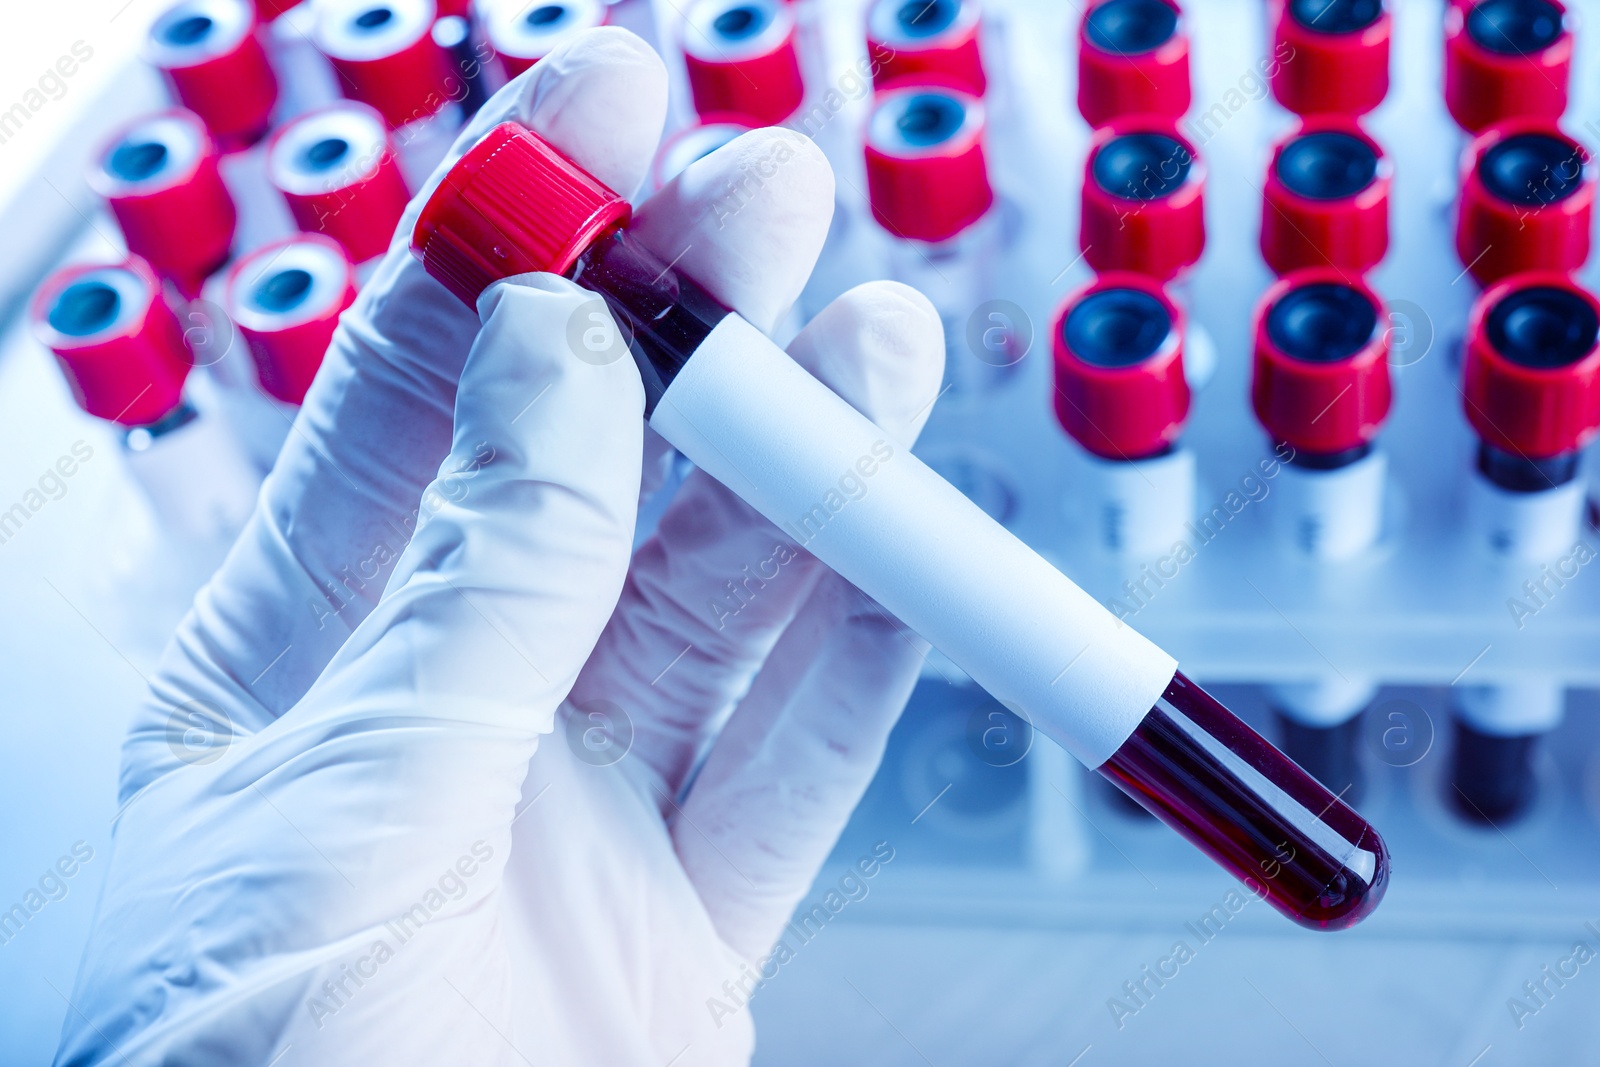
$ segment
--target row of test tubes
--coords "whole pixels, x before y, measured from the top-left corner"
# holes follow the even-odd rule
[[[116,218],[130,255],[126,263],[74,265],[46,281],[32,308],[36,333],[56,355],[83,409],[118,426],[132,467],[177,532],[224,539],[243,522],[343,312],[389,243],[406,202],[486,95],[576,33],[606,23],[626,25],[663,49],[675,74],[671,131],[651,175],[656,186],[749,128],[782,123],[817,137],[842,172],[864,176],[861,209],[843,201],[799,318],[860,279],[891,276],[927,292],[947,323],[950,408],[974,410],[1018,378],[1015,334],[986,331],[978,359],[964,342],[973,307],[1004,295],[1000,275],[1023,220],[992,180],[990,117],[1009,115],[1001,23],[972,0],[873,0],[855,29],[848,62],[815,0],[699,0],[681,5],[587,0],[180,0],[151,25],[145,58],[164,76],[177,107],[133,122],[103,148],[89,178]],[[1482,442],[1471,478],[1474,534],[1492,554],[1539,563],[1560,557],[1577,539],[1584,507],[1578,455],[1600,426],[1600,304],[1570,276],[1587,258],[1595,181],[1582,146],[1562,130],[1574,38],[1557,0],[1452,0],[1445,13],[1445,104],[1465,134],[1455,238],[1465,270],[1482,289],[1469,320],[1461,385],[1465,415]],[[1090,473],[1073,491],[1105,553],[1134,560],[1167,550],[1194,515],[1195,459],[1182,440],[1192,394],[1217,356],[1186,314],[1192,270],[1205,248],[1205,164],[1183,121],[1192,104],[1188,23],[1175,0],[1098,0],[1077,21],[1077,110],[1092,131],[1082,182],[1078,250],[1097,276],[1056,310],[1050,330],[1057,417]],[[1391,402],[1389,310],[1365,276],[1387,253],[1392,163],[1360,121],[1387,96],[1392,19],[1384,0],[1274,0],[1268,6],[1270,92],[1295,122],[1275,143],[1262,188],[1261,256],[1279,277],[1254,312],[1252,407],[1281,464],[1279,518],[1285,543],[1312,560],[1359,558],[1378,539],[1388,465],[1377,441]],[[1458,703],[1453,787],[1463,814],[1495,822],[1515,815],[1530,798],[1534,739],[1559,721],[1561,688],[1535,683],[1469,689]],[[1356,794],[1356,720],[1376,692],[1376,680],[1310,679],[1272,690],[1286,750],[1333,789]],[[860,124],[837,122],[838,69],[857,69],[873,88]],[[1009,508],[1003,489],[945,472],[1002,521]],[[195,366],[211,381],[215,410],[206,410],[186,384]],[[217,329],[239,338],[232,357],[215,352]]]

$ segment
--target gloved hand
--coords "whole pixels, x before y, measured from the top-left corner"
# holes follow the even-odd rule
[[[554,275],[526,275],[490,287],[472,314],[423,273],[405,247],[424,192],[411,207],[381,268],[346,316],[248,527],[169,645],[125,747],[114,855],[65,1026],[57,1063],[279,1064],[338,1063],[650,1065],[743,1062],[753,1044],[749,1012],[727,990],[743,985],[810,882],[870,778],[926,648],[704,474],[691,474],[650,540],[630,559],[643,458],[663,455],[642,424],[642,387],[629,359],[598,365],[575,356],[567,331],[597,308],[592,296]],[[831,173],[817,148],[797,134],[756,131],[692,167],[638,211],[635,234],[757,325],[769,330],[796,296],[819,251],[833,202]],[[658,58],[626,31],[602,28],[555,52],[491,100],[452,150],[451,161],[499,120],[517,116],[617,190],[638,185],[661,130],[667,77]],[[806,327],[790,352],[904,445],[913,440],[942,376],[940,324],[928,302],[908,289],[879,282],[847,293]]]

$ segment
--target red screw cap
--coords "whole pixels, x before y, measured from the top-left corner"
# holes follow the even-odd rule
[[[255,7],[258,21],[262,23],[269,23],[280,15],[298,5],[302,0],[255,0]]]
[[[129,427],[146,426],[160,421],[178,407],[191,362],[179,323],[161,295],[160,284],[149,266],[135,256],[116,266],[79,265],[60,270],[46,279],[31,304],[30,319],[34,335],[53,351],[79,405],[91,415]]]
[[[1280,275],[1304,267],[1331,266],[1358,276],[1380,262],[1387,250],[1389,203],[1394,170],[1380,145],[1351,118],[1323,114],[1303,120],[1274,148],[1265,183],[1260,243],[1264,260]]]
[[[386,251],[409,199],[382,116],[372,108],[346,101],[302,115],[275,133],[267,149],[268,180],[282,193],[300,230],[309,233],[324,233],[339,243],[352,262],[361,263]]]
[[[1141,459],[1161,453],[1178,440],[1189,409],[1190,393],[1183,371],[1184,314],[1160,284],[1144,275],[1112,271],[1067,298],[1056,317],[1052,336],[1056,380],[1055,413],[1066,432],[1092,454],[1111,460]]]
[[[1357,116],[1372,110],[1386,97],[1389,84],[1388,70],[1392,21],[1384,0],[1273,0],[1271,12],[1275,57],[1283,57],[1269,80],[1275,97],[1287,109],[1300,115],[1333,113]]]
[[[1122,117],[1097,131],[1091,143],[1082,186],[1082,214],[1078,241],[1088,263],[1098,272],[1130,269],[1166,282],[1198,260],[1205,246],[1203,207],[1204,166],[1196,150],[1172,120],[1154,114]]]
[[[629,203],[531,131],[509,121],[494,128],[450,169],[421,211],[412,239],[412,250],[429,274],[471,307],[483,289],[500,278],[528,272],[567,273],[590,244],[628,223]]]
[[[145,260],[190,300],[198,295],[205,279],[226,263],[235,232],[236,209],[218,168],[219,153],[200,119],[190,111],[174,110],[138,120],[112,137],[89,171],[89,185],[108,201],[130,251]]]
[[[1273,438],[1312,455],[1334,455],[1366,444],[1376,436],[1391,404],[1388,320],[1384,304],[1366,284],[1331,268],[1315,268],[1294,272],[1272,285],[1257,305],[1254,317],[1253,407],[1260,421]]]
[[[980,51],[981,8],[978,0],[874,0],[867,14],[867,52],[872,64],[874,84],[881,89],[902,81],[926,82],[930,79],[982,96],[987,83]]]
[[[346,96],[376,108],[391,130],[438,113],[451,99],[448,59],[430,33],[437,14],[434,0],[335,0],[320,8],[315,33],[317,47],[328,57],[339,77],[340,88]]]
[[[988,180],[985,155],[985,113],[980,99],[959,90],[933,85],[900,85],[878,94],[868,121],[865,147],[866,173],[872,213],[880,225],[897,237],[935,243],[954,237],[984,215],[993,203],[993,193]]]
[[[250,349],[262,390],[281,401],[297,405],[303,401],[331,341],[340,314],[354,302],[356,291],[354,270],[337,242],[320,235],[306,234],[271,243],[241,259],[229,272],[224,299],[224,308]]]
[[[1448,5],[1445,16],[1445,99],[1450,114],[1462,128],[1473,134],[1492,124],[1516,117],[1538,117],[1554,122],[1566,109],[1574,43],[1565,6],[1557,0],[1481,0],[1472,4],[1464,1]]]
[[[803,101],[804,86],[795,45],[795,16],[790,5],[779,0],[698,0],[688,9],[684,22],[682,45],[695,111],[703,117],[715,114],[735,116],[755,127],[779,124],[794,114]]]
[[[1470,424],[1482,440],[1508,453],[1534,458],[1546,458],[1580,449],[1595,437],[1600,417],[1600,301],[1562,272],[1537,271],[1509,276],[1480,295],[1470,314],[1463,370],[1464,407]]]
[[[278,92],[277,80],[256,34],[255,12],[249,0],[181,0],[153,22],[144,46],[145,58],[162,72],[178,102],[199,116],[224,152],[252,145],[267,133]]]
[[[1489,127],[1475,138],[1464,155],[1456,233],[1457,254],[1481,286],[1516,272],[1545,269],[1572,271],[1584,264],[1590,251],[1590,226],[1595,196],[1595,175],[1585,148],[1548,120],[1522,117]]]
[[[1185,21],[1175,0],[1103,0],[1088,7],[1078,29],[1078,109],[1090,126],[1100,126],[1124,115],[1155,114],[1178,120],[1191,104],[1190,44]]]
[[[482,20],[484,35],[498,58],[506,79],[515,78],[571,37],[607,22],[608,8],[604,0],[534,0],[533,4],[501,3],[487,5]]]

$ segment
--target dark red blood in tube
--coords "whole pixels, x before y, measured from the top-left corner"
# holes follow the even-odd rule
[[[1370,824],[1179,672],[1157,705],[1100,770],[1149,811],[1226,868],[1250,890],[1294,922],[1313,929],[1345,929],[1374,911],[1387,889],[1389,858],[1384,843]]]

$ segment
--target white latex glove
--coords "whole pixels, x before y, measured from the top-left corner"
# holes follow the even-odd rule
[[[753,1044],[749,1013],[709,1010],[766,950],[822,863],[878,762],[886,736],[916,678],[925,647],[704,474],[691,475],[651,540],[630,560],[643,450],[642,387],[629,359],[598,366],[573,356],[566,327],[594,298],[561,278],[531,274],[491,287],[474,315],[425,275],[406,250],[416,202],[378,273],[346,316],[249,526],[169,646],[126,745],[114,855],[58,1052],[58,1064],[686,1064],[743,1062]],[[834,194],[828,165],[811,143],[784,131],[757,131],[693,166],[640,210],[634,233],[760,327],[769,329],[798,293],[825,234]],[[658,58],[627,32],[602,28],[563,47],[494,97],[454,147],[451,160],[503,117],[517,116],[614,188],[633,189],[643,176],[664,115],[666,75]],[[908,445],[941,380],[942,338],[933,308],[914,292],[884,282],[852,291],[822,313],[790,347],[794,357]],[[735,615],[711,605],[775,554],[793,554]],[[632,749],[607,749],[591,715],[615,706],[632,722]]]

